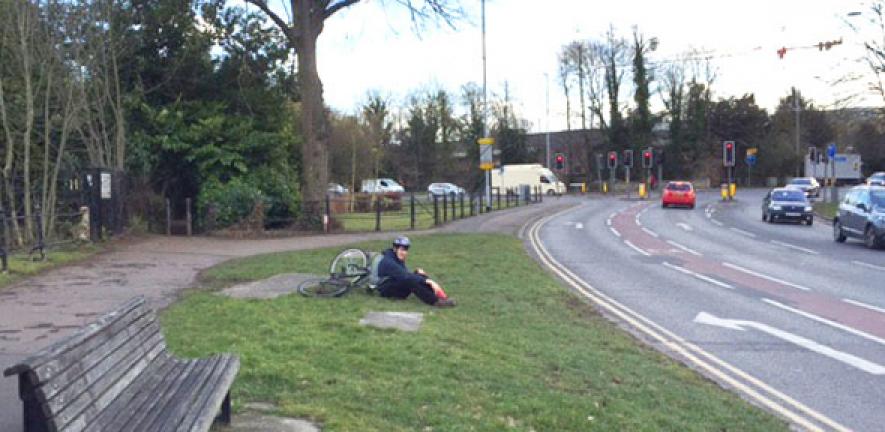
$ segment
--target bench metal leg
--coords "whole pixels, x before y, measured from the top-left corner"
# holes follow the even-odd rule
[[[33,398],[34,391],[24,373],[19,374],[19,396],[22,401],[23,413],[23,428],[24,432],[48,432],[48,425],[39,405]]]
[[[216,421],[230,426],[231,420],[231,403],[230,392],[228,391],[223,401],[221,406],[221,410],[220,414],[216,417]]]

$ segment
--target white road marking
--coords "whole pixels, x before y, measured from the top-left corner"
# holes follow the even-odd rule
[[[876,336],[870,334],[847,326],[813,314],[790,307],[769,299],[764,298],[763,301],[771,305],[797,314],[833,327],[856,335],[878,343],[884,345],[885,345],[885,340]]]
[[[658,238],[659,236],[658,234],[651,230],[647,228],[643,227],[642,230],[652,237]]]
[[[554,217],[567,211],[563,210],[553,215],[547,216],[535,222],[528,232],[531,244],[543,264],[549,268],[582,295],[672,351],[680,355],[688,361],[742,392],[745,395],[810,431],[823,431],[820,426],[812,422],[812,419],[840,432],[848,432],[849,429],[771,386],[757,378],[678,336],[655,322],[625,306],[596,289],[553,258],[541,242],[538,234],[542,226]]]
[[[885,375],[885,366],[867,360],[835,349],[817,342],[767,325],[759,322],[718,318],[706,312],[700,312],[693,320],[697,323],[742,331],[746,328],[752,328],[806,349],[831,358],[868,373],[875,375]]]
[[[764,279],[777,283],[788,286],[805,291],[811,291],[811,289],[803,286],[770,276],[750,270],[740,266],[726,262],[723,262],[722,265],[729,268],[739,271]]]
[[[634,218],[635,222],[638,226],[642,227],[642,224],[638,217],[638,216]]]
[[[702,256],[702,254],[694,250],[687,247],[676,242],[671,240],[667,240],[667,243],[672,245],[684,251],[697,256]]]
[[[818,255],[819,253],[813,250],[798,246],[788,243],[775,240],[770,240],[770,243],[785,247],[804,252],[810,254],[814,255]]]
[[[612,219],[610,218],[606,220],[606,224],[607,226],[611,226],[612,224]]]
[[[844,297],[843,301],[854,305],[875,311],[885,314],[885,309],[857,301],[845,298]]]
[[[581,223],[576,223],[575,226],[576,229],[583,229],[583,224]]]
[[[855,260],[850,262],[854,263],[853,264],[873,269],[881,271],[885,271],[885,267],[880,266],[860,261]]]
[[[616,211],[615,213],[613,213],[609,215],[609,219],[611,219],[615,218],[618,214]]]
[[[621,235],[615,228],[611,227],[609,227],[610,231],[615,235],[618,237],[621,237]]]
[[[681,222],[680,222],[676,224],[676,225],[684,230],[689,232],[693,230],[691,226],[685,223]]]
[[[641,254],[646,256],[650,256],[652,255],[644,250],[643,250],[636,246],[631,242],[629,240],[625,240],[624,243]]]
[[[720,227],[724,226],[725,225],[721,222],[717,220],[711,218],[710,221]]]
[[[667,267],[681,272],[699,279],[721,287],[729,289],[734,289],[734,287],[728,284],[695,272],[680,266],[674,265],[667,262],[663,262],[662,264]]]
[[[756,234],[737,228],[733,227],[728,228],[733,231],[748,237],[755,238]]]

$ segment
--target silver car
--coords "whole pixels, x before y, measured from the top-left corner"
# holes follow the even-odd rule
[[[450,183],[443,182],[441,183],[431,183],[428,187],[428,195],[431,199],[435,196],[442,197],[442,196],[461,195],[465,193],[464,189],[454,184]]]
[[[814,177],[796,177],[789,181],[785,187],[788,188],[801,190],[807,198],[818,198],[820,194],[820,185]]]

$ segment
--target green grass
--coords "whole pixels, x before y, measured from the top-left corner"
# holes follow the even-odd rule
[[[570,293],[527,256],[520,241],[505,235],[428,235],[415,238],[409,265],[428,268],[460,305],[453,309],[433,309],[415,300],[392,301],[355,292],[338,299],[315,299],[292,295],[272,300],[237,300],[195,290],[162,314],[163,329],[173,350],[183,356],[203,356],[217,352],[237,352],[243,364],[233,390],[235,410],[248,400],[276,403],[282,415],[309,418],[322,424],[324,431],[493,431],[510,429],[527,431],[644,430],[700,431],[749,430],[788,430],[784,423],[661,354],[643,346]],[[238,260],[207,270],[201,277],[205,284],[216,287],[286,272],[323,272],[339,248],[275,254]],[[425,313],[424,327],[416,334],[359,327],[358,323],[367,311],[417,311]],[[369,249],[382,249],[386,241],[360,244]]]
[[[75,248],[49,249],[46,252],[46,259],[42,261],[35,261],[26,254],[13,254],[8,257],[8,266],[9,270],[7,274],[0,273],[0,289],[24,278],[35,275],[43,271],[69,263],[78,261],[87,258],[102,249],[93,245],[82,245]],[[36,254],[33,256],[40,256]]]
[[[834,218],[838,209],[838,203],[815,202],[813,205],[815,212],[822,216],[830,219]]]

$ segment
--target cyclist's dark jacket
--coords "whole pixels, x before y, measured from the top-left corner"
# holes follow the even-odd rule
[[[383,252],[384,257],[379,265],[378,272],[379,278],[383,280],[379,288],[389,285],[397,284],[405,282],[411,282],[423,284],[426,278],[417,274],[410,272],[403,261],[400,261],[393,249],[388,249]]]

